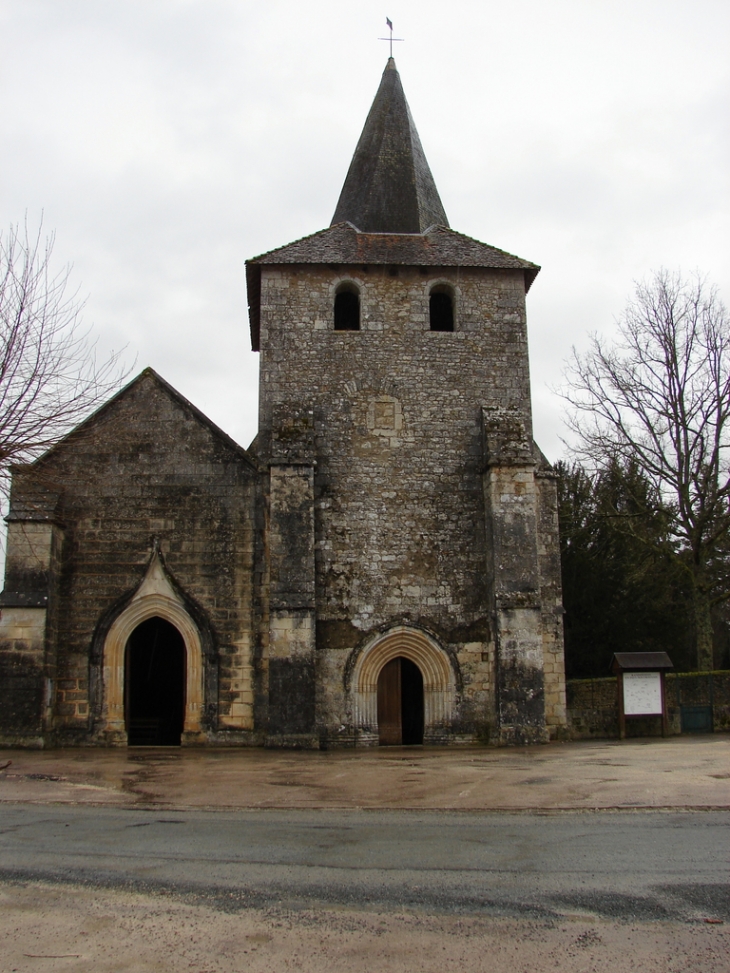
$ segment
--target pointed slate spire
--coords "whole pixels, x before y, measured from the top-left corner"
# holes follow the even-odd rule
[[[418,136],[392,56],[388,61],[379,87],[354,154],[331,225],[348,221],[363,232],[406,233],[422,233],[430,226],[436,224],[448,227],[448,221]]]

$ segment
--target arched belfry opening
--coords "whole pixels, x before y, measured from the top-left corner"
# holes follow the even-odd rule
[[[454,302],[452,290],[446,285],[437,285],[430,291],[429,302],[429,312],[430,330],[438,332],[454,332]]]
[[[131,634],[125,647],[125,719],[129,746],[179,746],[184,725],[185,707],[186,653],[184,638],[174,625],[159,616],[153,616],[137,626]]]
[[[356,285],[350,282],[345,282],[339,286],[335,294],[334,311],[334,330],[339,331],[360,331],[360,302],[359,291]]]
[[[380,745],[418,745],[423,743],[424,735],[424,689],[423,676],[417,664],[406,657],[398,656],[383,666],[378,677],[377,701],[378,728]]]

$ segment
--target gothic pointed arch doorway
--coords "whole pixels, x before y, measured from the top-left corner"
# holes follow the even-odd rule
[[[145,578],[127,605],[114,620],[104,638],[102,650],[102,701],[98,732],[110,743],[123,745],[134,742],[129,738],[130,713],[135,713],[134,719],[143,719],[138,713],[145,710],[144,691],[134,680],[146,678],[144,666],[146,661],[150,678],[158,690],[171,698],[170,710],[177,712],[178,705],[182,706],[182,726],[177,743],[190,744],[204,742],[206,733],[201,725],[205,695],[203,650],[200,630],[167,576],[159,556],[156,552],[151,559]],[[161,649],[168,661],[167,676],[155,676],[154,670],[159,664],[160,642],[153,653],[155,630],[168,647]],[[179,684],[182,678],[182,688],[172,692],[171,686]],[[130,711],[130,699],[136,700]],[[140,739],[135,728],[133,738]]]
[[[130,635],[125,648],[125,719],[129,746],[179,746],[184,725],[186,656],[184,639],[179,631],[172,623],[158,616],[154,616],[139,624]]]

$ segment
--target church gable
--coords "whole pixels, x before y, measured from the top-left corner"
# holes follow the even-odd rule
[[[79,463],[84,455],[95,458],[87,472],[89,476],[106,460],[119,463],[127,450],[137,450],[138,456],[153,456],[159,473],[165,464],[180,473],[181,456],[202,450],[204,454],[221,462],[240,464],[254,473],[257,466],[248,453],[151,368],[147,368],[28,469],[52,477],[54,472]]]
[[[3,621],[9,638],[15,634],[13,614],[30,609],[47,611],[46,630],[23,655],[8,662],[16,678],[26,679],[34,657],[35,682],[51,682],[56,695],[54,715],[46,717],[58,739],[72,741],[76,735],[104,735],[107,728],[100,667],[106,631],[144,577],[153,551],[158,552],[182,596],[209,663],[201,733],[214,723],[241,731],[253,726],[251,693],[242,708],[242,685],[249,686],[254,618],[253,578],[257,549],[258,472],[250,456],[149,368],[40,460],[15,472],[11,503]],[[5,644],[0,629],[0,657]]]

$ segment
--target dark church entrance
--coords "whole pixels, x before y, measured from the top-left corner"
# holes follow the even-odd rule
[[[423,679],[420,669],[415,663],[403,657],[398,657],[385,664],[378,677],[378,720],[380,745],[412,745],[423,744],[424,726],[424,702]]]
[[[185,694],[185,646],[181,634],[173,625],[159,617],[154,617],[142,623],[134,630],[127,643],[125,661],[125,700],[128,741],[129,746],[180,746],[184,720]]]

